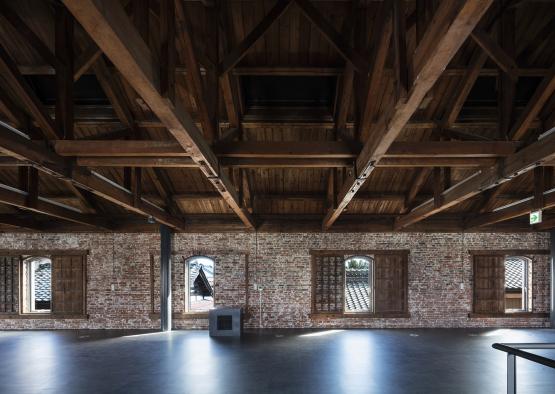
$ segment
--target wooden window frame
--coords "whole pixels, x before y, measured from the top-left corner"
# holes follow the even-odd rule
[[[0,255],[5,256],[15,256],[19,258],[18,267],[18,312],[13,314],[4,313],[0,315],[0,319],[27,319],[31,320],[36,319],[56,320],[79,319],[88,319],[87,308],[87,257],[89,254],[89,250],[57,249],[0,249]],[[23,303],[24,280],[23,275],[23,265],[24,261],[23,256],[82,256],[83,260],[83,313],[77,314],[58,314],[50,312],[46,313],[35,312],[31,313],[25,313]]]
[[[311,311],[309,317],[314,320],[347,319],[406,318],[410,318],[408,303],[409,303],[408,280],[408,270],[410,250],[406,249],[389,249],[385,250],[375,249],[310,249],[309,253],[311,257],[311,297],[310,301]],[[401,312],[382,312],[360,313],[353,313],[345,312],[337,313],[315,312],[314,305],[316,287],[314,280],[316,267],[314,256],[335,256],[343,255],[344,259],[354,256],[396,255],[404,255],[406,258],[406,266],[404,270],[404,282],[406,298],[405,307],[405,311]],[[345,272],[343,272],[343,282],[345,279]]]
[[[547,249],[496,249],[494,250],[469,250],[468,252],[472,259],[472,276],[473,280],[472,287],[472,311],[468,315],[469,318],[548,318],[550,313],[540,312],[534,312],[534,303],[532,302],[530,311],[495,313],[479,313],[475,312],[475,268],[474,255],[494,256],[498,256],[502,255],[504,259],[510,256],[528,257],[531,261],[531,266],[533,271],[534,255],[550,255],[551,251]],[[533,273],[529,271],[529,275],[532,275],[532,282],[533,280]],[[532,288],[527,291],[531,292]]]

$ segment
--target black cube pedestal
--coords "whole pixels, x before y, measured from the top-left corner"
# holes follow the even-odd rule
[[[237,337],[241,336],[243,328],[242,313],[241,308],[219,308],[217,309],[213,309],[209,311],[209,330],[210,336],[217,337],[225,336],[226,337]]]

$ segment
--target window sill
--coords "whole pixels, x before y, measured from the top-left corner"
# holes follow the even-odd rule
[[[177,320],[183,320],[204,319],[208,319],[208,314],[207,312],[205,313],[173,313],[172,315],[172,319]],[[152,319],[159,319],[160,317],[160,313],[150,313],[149,316]]]
[[[406,312],[400,313],[314,313],[310,314],[310,318],[315,319],[333,319],[337,318],[342,319],[369,319],[392,318],[410,318],[410,313]]]
[[[528,312],[516,312],[514,313],[469,313],[468,316],[470,318],[548,318],[550,313]]]
[[[43,319],[52,320],[63,320],[70,319],[79,320],[77,319],[85,320],[89,320],[89,315],[65,315],[59,314],[61,315],[43,314],[0,314],[0,319],[38,319],[45,320]]]

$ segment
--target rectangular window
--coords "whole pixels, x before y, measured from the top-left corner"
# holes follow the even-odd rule
[[[85,314],[86,308],[86,256],[81,254],[69,255],[27,255],[0,257],[0,313],[19,313],[27,315],[38,314],[57,316],[80,316]]]
[[[52,260],[48,257],[28,257],[24,256],[22,264],[23,282],[23,289],[24,293],[22,298],[23,302],[22,309],[24,313],[51,313],[52,287],[51,275],[52,271]]]
[[[377,315],[392,316],[406,315],[408,311],[408,251],[375,251],[362,253],[358,255],[350,255],[346,252],[322,252],[318,251],[313,253],[312,260],[312,310],[313,314],[344,316],[356,316]]]
[[[196,256],[186,260],[186,295],[186,311],[193,313],[201,313],[206,312],[214,307],[214,271],[215,267],[214,260],[210,258],[202,256]]]
[[[505,265],[505,313],[523,312],[531,310],[531,295],[529,291],[531,279],[531,259],[526,257],[514,256],[505,257],[504,265]]]
[[[345,259],[345,303],[344,307],[345,313],[366,313],[373,312],[374,308],[374,301],[373,292],[374,283],[373,279],[374,261],[373,256],[356,256]]]
[[[531,259],[519,256],[507,256],[499,254],[491,255],[474,255],[474,294],[473,307],[474,313],[483,314],[499,314],[532,311],[531,281]]]

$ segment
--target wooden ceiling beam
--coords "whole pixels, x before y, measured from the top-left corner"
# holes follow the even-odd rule
[[[536,89],[532,97],[510,131],[509,137],[513,140],[522,140],[527,134],[532,122],[537,116],[542,109],[544,105],[555,91],[555,64],[553,64],[548,75],[545,77]]]
[[[114,203],[128,210],[147,216],[153,216],[157,221],[177,229],[183,229],[185,225],[182,220],[171,216],[148,201],[142,200],[139,208],[133,205],[130,191],[95,173],[79,168],[68,167],[66,159],[50,151],[46,147],[35,144],[23,137],[0,125],[0,151],[7,155],[30,163],[38,169],[55,177],[67,180],[79,188],[87,190],[98,196]]]
[[[175,75],[176,59],[177,55],[176,50],[176,7],[181,4],[179,1],[171,0],[160,0],[159,23],[160,56],[159,63],[160,71],[159,89],[162,97],[166,98],[171,102],[175,102]],[[191,73],[198,69],[198,64],[195,64],[193,68],[190,68]]]
[[[8,122],[10,122],[12,127],[19,128],[25,128],[28,123],[28,118],[24,111],[21,110],[6,93],[5,89],[0,89],[0,113],[3,113],[7,118]]]
[[[47,45],[43,41],[21,18],[10,6],[7,2],[0,2],[0,13],[13,28],[14,31],[22,37],[46,62],[55,68],[58,68],[58,60]]]
[[[159,89],[159,68],[148,47],[140,36],[120,4],[106,0],[65,0],[64,3],[105,54],[149,106],[168,130],[191,156],[207,178],[222,195],[231,208],[241,219],[248,228],[254,228],[255,224],[253,219],[247,211],[242,208],[236,192],[226,174],[220,171],[217,159],[195,124],[190,115],[184,110],[179,102],[172,103],[161,95]]]
[[[364,105],[358,130],[358,134],[361,140],[366,141],[372,125],[376,120],[375,118],[377,113],[381,96],[382,86],[384,86],[384,74],[387,57],[388,56],[393,27],[392,18],[392,5],[390,1],[385,1],[380,7],[378,16],[372,32],[374,43],[371,56],[372,62],[372,66],[368,80],[368,85],[364,99]]]
[[[39,197],[35,190],[35,195],[33,196],[33,191],[27,191],[16,189],[6,185],[0,184],[0,202],[26,210],[82,224],[107,229],[111,229],[110,225],[106,222],[94,216],[90,216],[82,213],[68,206],[66,207],[60,205],[60,203],[55,203]]]
[[[497,165],[489,168],[484,169],[446,190],[442,194],[443,203],[439,206],[435,206],[433,201],[429,201],[417,207],[407,214],[397,219],[395,225],[396,230],[406,227],[447,209],[465,200],[478,194],[483,191],[504,183],[511,179],[555,158],[555,133],[544,138],[499,161]]]
[[[176,1],[175,5],[177,21],[177,41],[180,50],[183,55],[188,72],[187,74],[188,84],[191,88],[191,92],[197,105],[197,109],[205,138],[211,143],[217,138],[216,122],[213,118],[209,109],[208,102],[195,50],[194,42],[190,26],[190,23],[184,10],[184,6],[180,1]]]
[[[24,229],[34,231],[41,232],[45,229],[40,223],[33,218],[25,215],[15,214],[0,214],[0,224],[2,224],[17,227]]]
[[[407,26],[406,5],[404,0],[393,0],[393,37],[392,41],[394,65],[395,98],[405,98],[412,82],[410,80],[412,77],[412,57],[408,56],[407,43]]]
[[[65,139],[70,140],[74,138],[74,121],[73,80],[74,60],[73,48],[74,46],[74,27],[73,18],[65,7],[55,7],[55,55],[57,59],[56,86],[55,125],[58,133]]]
[[[482,214],[466,221],[466,228],[469,229],[490,225],[528,214],[535,209],[547,209],[555,207],[555,191],[549,191],[541,194],[543,200],[541,206],[537,207],[533,197],[530,197],[520,202],[511,204],[506,207],[502,207],[492,212]]]
[[[370,68],[368,61],[363,57],[350,45],[348,40],[335,29],[330,23],[310,1],[306,0],[294,0],[296,4],[307,19],[311,21],[314,25],[323,35],[326,39],[339,53],[346,61],[350,62],[359,73],[366,75]]]
[[[229,72],[220,75],[219,79],[219,83],[223,100],[227,115],[229,127],[234,128],[241,128],[241,114],[239,102],[240,101],[235,76]],[[218,1],[216,9],[217,18],[218,22],[217,26],[218,30],[218,39],[221,43],[224,52],[231,52],[231,46],[229,40],[229,36],[231,33],[231,29],[228,23],[228,20],[222,11],[223,9],[223,2]]]
[[[414,206],[417,197],[420,191],[430,176],[432,170],[427,168],[418,170],[406,196],[404,203],[404,206],[401,212],[403,214],[411,210]]]
[[[356,176],[346,181],[341,190],[337,208],[329,211],[323,222],[323,227],[328,230],[338,218],[368,177],[378,161],[382,158],[414,113],[427,93],[433,86],[449,62],[464,42],[491,4],[491,0],[485,1],[469,0],[465,1],[442,2],[439,7],[430,25],[415,52],[414,61],[414,82],[406,99],[402,99],[395,104],[393,112],[385,111],[383,115],[372,130],[371,134],[357,160],[356,165]]]
[[[402,193],[388,192],[372,192],[359,193],[354,199],[358,201],[372,203],[375,202],[387,202],[402,203],[406,201],[406,195]],[[300,194],[292,193],[287,193],[283,194],[258,194],[255,198],[262,200],[273,200],[296,201],[304,200],[319,201],[328,201],[328,195],[313,193],[304,193]],[[221,195],[216,192],[193,192],[189,193],[176,193],[170,197],[176,202],[188,202],[208,200],[213,200],[222,201]],[[54,201],[73,204],[78,204],[79,200],[74,195],[58,194],[44,194],[43,197]],[[528,194],[503,194],[499,196],[499,200],[505,202],[517,202],[528,198]],[[415,202],[424,201],[433,197],[431,194],[420,194],[415,198]],[[155,194],[144,194],[144,198],[154,201],[160,200],[159,196]]]
[[[514,59],[506,53],[504,49],[496,43],[486,31],[480,28],[476,28],[471,34],[472,38],[483,50],[506,74],[510,75],[513,80],[517,80],[517,71],[518,67]]]
[[[242,168],[246,169],[251,168],[348,168],[346,167],[352,168],[353,164],[353,159],[337,158],[327,158],[323,159],[317,158],[234,158],[227,158],[223,157],[220,162],[222,167],[227,167]]]
[[[292,2],[292,0],[278,0],[273,7],[268,13],[242,41],[228,53],[220,63],[218,68],[220,75],[228,73],[246,54],[249,50],[268,30],[288,9]]]
[[[441,123],[443,128],[450,128],[456,121],[469,94],[477,79],[480,75],[482,68],[487,60],[487,54],[478,48],[474,52],[470,61],[469,66],[462,78],[448,106]]]
[[[217,144],[214,148],[214,154],[219,157],[262,158],[313,158],[317,159],[332,158],[356,158],[360,152],[362,144],[352,141],[298,141],[294,143],[285,142],[233,141]],[[113,140],[109,142],[98,140],[56,140],[51,142],[57,154],[70,157],[152,157],[156,158],[169,157],[189,157],[190,153],[186,152],[178,142],[162,140]],[[487,158],[504,157],[516,152],[521,143],[509,141],[429,141],[425,142],[393,142],[383,158]]]
[[[224,167],[229,166],[243,168],[293,168],[297,167],[316,168],[350,167],[360,151],[360,145],[355,142],[324,141],[288,143],[272,143],[245,141],[217,145],[215,152]],[[103,141],[91,140],[59,140],[52,143],[57,154],[64,157],[75,157],[79,166],[102,167],[120,167],[125,166],[198,168],[198,164],[182,149],[179,143],[172,141],[146,141],[140,140],[112,141],[108,144]],[[495,165],[495,158],[508,156],[516,151],[518,143],[499,141],[438,141],[413,143],[403,142],[394,142],[382,160],[374,166],[383,168],[402,167],[464,167],[469,168]]]
[[[102,52],[94,42],[92,42],[84,49],[80,55],[76,58],[74,67],[73,76],[74,81],[79,80],[82,75],[84,75],[99,58],[102,54]]]
[[[155,157],[139,156],[135,157],[132,156],[128,157],[76,157],[76,165],[84,167],[131,167],[154,168],[193,168],[198,169],[198,164],[188,157]],[[163,194],[169,193],[168,191]]]
[[[244,67],[236,67],[229,72],[233,76],[255,75],[262,76],[339,76],[343,74],[344,68],[333,67],[287,66],[246,66]],[[55,75],[55,68],[47,64],[38,64],[36,65],[18,65],[19,72],[23,75]],[[91,73],[89,68],[83,71],[78,74],[79,66],[84,67],[86,62],[93,63],[103,53],[99,48],[97,52],[90,53],[89,56],[96,56],[93,58],[84,56],[86,51],[92,51],[92,48],[86,48],[76,60],[74,79],[78,79],[82,75]],[[535,67],[520,67],[514,72],[520,77],[545,77],[549,72],[549,68]],[[468,67],[456,66],[450,67],[445,70],[443,75],[448,76],[464,76],[469,69],[470,65]],[[500,70],[496,68],[492,68],[484,67],[479,72],[479,76],[491,76],[496,77],[500,75]],[[187,68],[184,64],[178,64],[175,69],[176,75],[185,75],[188,73]],[[386,67],[384,71],[385,75],[393,75],[393,69]],[[206,75],[207,71],[206,67],[200,66],[200,72],[202,76]]]
[[[38,124],[46,138],[51,139],[60,139],[60,134],[56,129],[55,125],[39,99],[25,79],[19,72],[15,64],[4,47],[0,44],[0,70],[2,75],[7,81],[14,92],[19,98],[24,106],[32,115]]]

